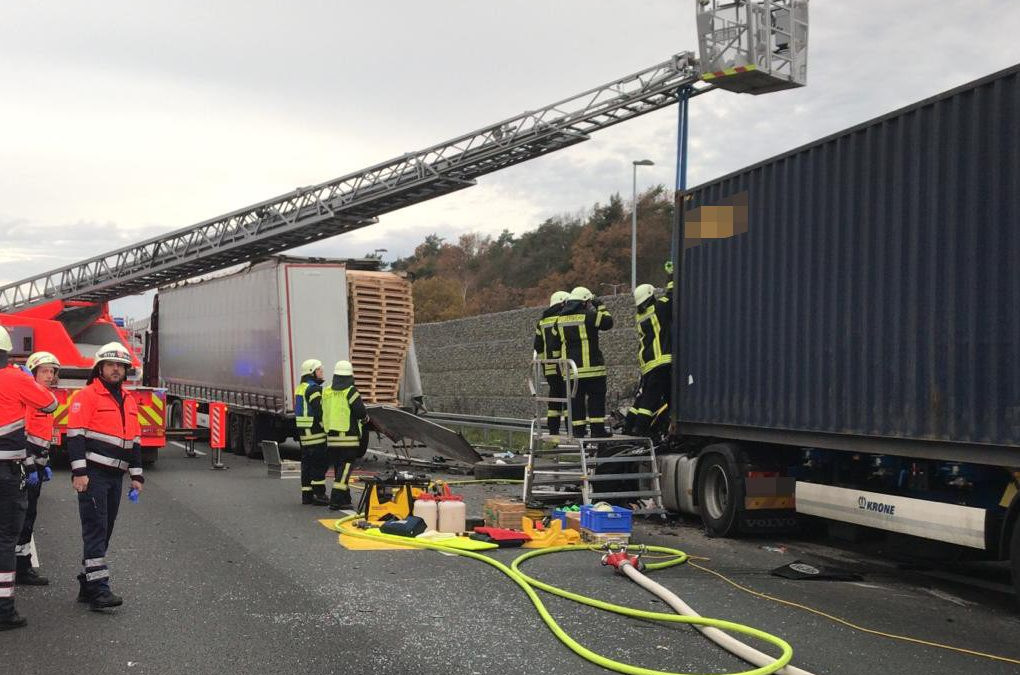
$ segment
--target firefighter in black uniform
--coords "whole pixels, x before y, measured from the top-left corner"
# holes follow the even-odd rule
[[[302,504],[325,505],[329,503],[325,496],[325,475],[328,464],[326,448],[326,434],[322,426],[322,401],[323,367],[321,361],[314,359],[306,359],[301,366],[301,380],[295,390],[295,419],[301,451],[301,488]]]
[[[668,294],[656,300],[654,287],[650,284],[641,284],[633,291],[636,308],[636,328],[639,338],[638,358],[641,372],[641,380],[638,394],[633,405],[628,412],[624,428],[626,434],[646,435],[655,416],[668,409],[671,375],[672,356],[671,347],[672,296]]]
[[[367,450],[369,420],[364,402],[354,383],[353,366],[349,361],[341,360],[336,363],[331,385],[323,390],[323,427],[326,433],[327,452],[330,464],[334,466],[334,481],[330,495],[329,506],[330,510],[348,509],[352,507],[349,485],[350,472],[353,461],[363,456]]]
[[[570,295],[565,291],[555,291],[550,298],[549,307],[545,310],[536,325],[533,348],[539,359],[558,359],[560,355],[559,349],[554,349],[553,345],[558,344],[556,324],[564,303]],[[543,364],[543,373],[547,382],[550,398],[564,398],[566,393],[563,377],[557,364]],[[558,436],[564,404],[557,402],[549,402],[547,410],[547,432],[552,436]]]
[[[571,401],[571,412],[574,437],[584,437],[588,428],[591,436],[597,438],[610,436],[605,427],[605,413],[607,382],[607,371],[604,358],[599,346],[599,332],[612,329],[613,318],[603,304],[586,287],[578,287],[573,289],[564,305],[557,322],[558,343],[553,347],[562,349],[562,355],[576,364],[578,381],[576,394]]]

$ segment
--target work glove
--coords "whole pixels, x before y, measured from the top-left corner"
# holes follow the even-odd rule
[[[35,487],[39,485],[40,481],[39,475],[38,471],[33,469],[27,474],[25,482],[29,486]]]
[[[672,260],[667,260],[664,265],[664,269],[666,274],[672,276],[674,268]]]
[[[42,482],[49,482],[52,478],[52,468],[48,465],[42,468]]]
[[[128,497],[131,502],[137,504],[139,501],[139,491],[135,488],[131,488],[128,493]]]

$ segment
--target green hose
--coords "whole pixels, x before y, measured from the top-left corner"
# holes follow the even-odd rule
[[[532,550],[518,557],[508,566],[487,556],[471,551],[444,546],[441,541],[435,542],[385,534],[367,535],[356,528],[348,527],[347,522],[364,517],[356,514],[339,520],[335,525],[336,530],[349,536],[377,541],[381,539],[395,544],[439,551],[475,559],[490,565],[507,575],[526,593],[547,626],[559,640],[582,658],[608,669],[632,675],[690,675],[639,667],[610,659],[588,649],[573,639],[555,621],[534,589],[536,588],[567,599],[604,610],[635,618],[676,623],[698,624],[741,633],[755,637],[779,647],[783,653],[771,664],[731,675],[768,675],[786,666],[792,659],[792,648],[787,642],[778,637],[738,623],[702,617],[692,617],[641,610],[605,602],[567,591],[535,579],[519,570],[520,564],[539,555],[568,551],[591,551],[574,545]],[[661,569],[683,563],[688,559],[684,552],[666,547],[646,546],[646,550],[673,555],[673,559],[646,565],[647,570]]]

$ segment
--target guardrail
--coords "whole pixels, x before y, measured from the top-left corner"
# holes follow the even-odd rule
[[[453,413],[427,412],[418,416],[446,426],[464,427],[481,429],[483,433],[483,444],[489,444],[489,433],[494,431],[506,434],[507,444],[511,443],[513,433],[530,433],[533,420],[527,419],[503,417],[493,417]]]

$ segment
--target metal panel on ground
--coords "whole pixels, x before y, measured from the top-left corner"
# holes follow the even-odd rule
[[[687,223],[727,238],[688,240],[684,262],[679,410],[684,423],[776,430],[822,432],[879,439],[896,438],[1005,447],[1020,446],[1020,279],[1014,267],[1020,258],[1020,69],[1019,65],[695,188]]]
[[[391,439],[409,439],[425,444],[430,451],[448,458],[471,464],[481,461],[481,457],[461,434],[445,427],[402,410],[387,406],[368,406],[368,414],[377,428]]]

